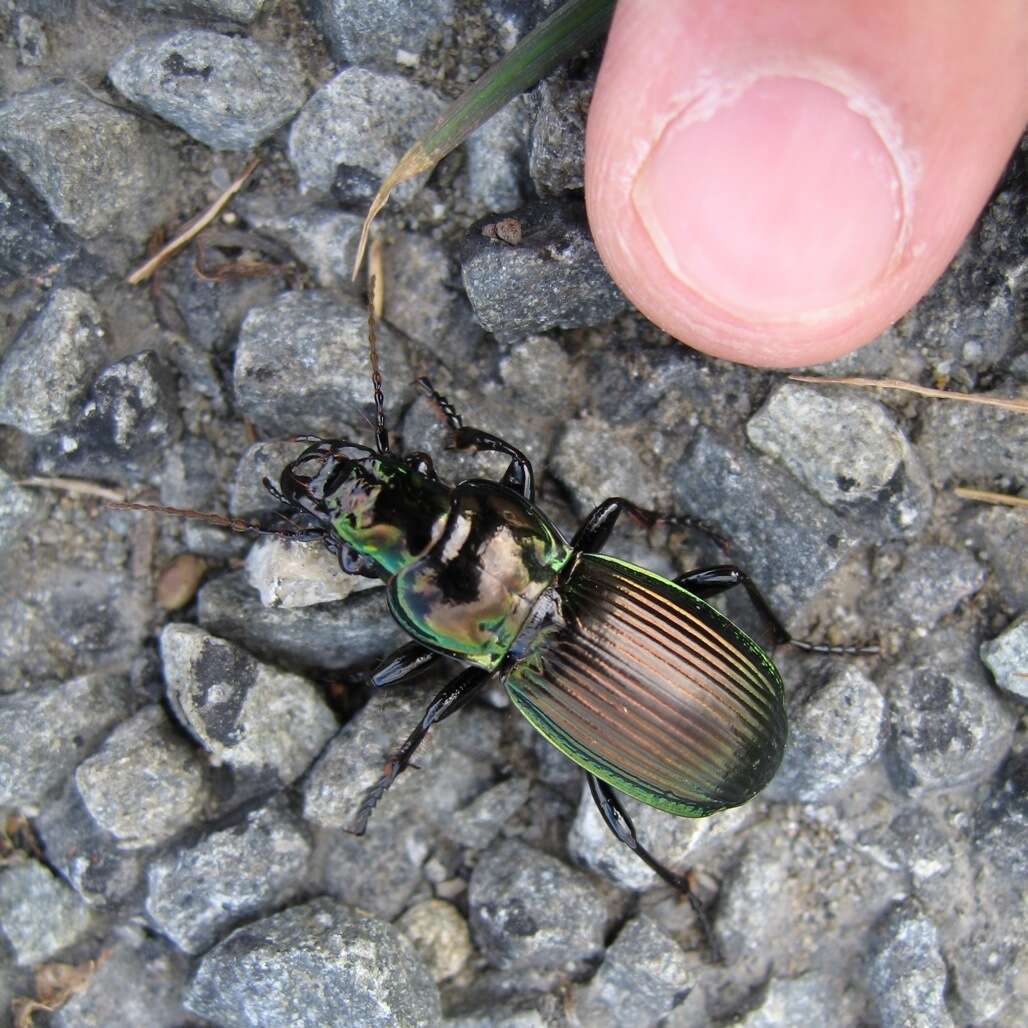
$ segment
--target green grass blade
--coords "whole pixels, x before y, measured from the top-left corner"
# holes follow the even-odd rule
[[[615,0],[569,0],[521,40],[513,49],[454,102],[439,119],[407,152],[383,181],[370,206],[364,222],[353,274],[356,278],[363,260],[371,223],[396,185],[430,169],[510,100],[537,82],[563,61],[591,43],[605,31],[613,14]]]

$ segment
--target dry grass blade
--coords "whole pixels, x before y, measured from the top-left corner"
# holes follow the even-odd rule
[[[988,503],[1028,509],[1028,498],[1007,494],[975,489],[968,487],[956,487],[953,492],[962,498]]]
[[[175,253],[186,245],[215,219],[229,202],[242,188],[261,162],[259,158],[253,158],[244,168],[240,174],[207,209],[191,221],[153,256],[128,276],[127,282],[134,285],[144,281],[159,267]]]
[[[538,81],[561,62],[596,39],[607,27],[613,12],[614,0],[569,0],[531,32],[452,104],[437,121],[404,155],[381,184],[371,203],[363,225],[353,272],[356,281],[363,260],[371,224],[386,203],[392,190],[400,183],[429,170],[511,99]]]
[[[790,375],[790,380],[801,382],[819,384],[833,384],[866,388],[882,388],[898,390],[926,397],[964,402],[997,407],[1022,413],[1028,413],[1028,400],[1005,398],[962,393],[926,387],[896,379],[880,379],[857,377]]]
[[[59,477],[33,477],[16,481],[15,484],[22,487],[51,489],[78,495],[92,496],[113,503],[123,502],[125,498],[124,493],[89,481]]]

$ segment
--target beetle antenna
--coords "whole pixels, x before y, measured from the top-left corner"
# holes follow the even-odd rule
[[[380,454],[390,453],[389,440],[385,419],[384,398],[377,343],[375,308],[376,290],[376,277],[372,274],[369,278],[368,331],[369,355],[376,413],[376,447]]]
[[[214,513],[161,505],[124,501],[107,501],[104,505],[110,509],[141,511],[196,520],[222,527],[238,533],[249,533],[262,535],[283,536],[289,537],[298,534],[296,527],[291,530],[279,529],[267,529],[242,519]]]

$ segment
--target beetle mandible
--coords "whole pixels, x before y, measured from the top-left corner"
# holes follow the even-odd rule
[[[593,798],[607,826],[665,881],[687,894],[710,937],[706,917],[686,878],[663,865],[642,845],[614,789],[678,816],[701,817],[745,803],[775,775],[786,744],[787,724],[782,678],[770,657],[750,637],[706,601],[736,586],[742,586],[776,641],[820,652],[857,652],[854,648],[823,646],[793,640],[745,572],[730,563],[693,570],[672,580],[601,552],[621,513],[649,526],[663,517],[622,497],[611,497],[596,507],[568,542],[535,503],[535,475],[527,456],[506,440],[469,426],[424,377],[418,383],[447,418],[456,448],[498,452],[511,459],[501,480],[470,479],[450,487],[437,476],[428,453],[394,453],[386,426],[373,322],[370,318],[369,349],[376,415],[375,448],[344,440],[316,439],[266,487],[293,512],[315,519],[308,535],[321,539],[347,572],[385,580],[390,611],[412,640],[378,666],[370,680],[377,687],[402,681],[447,656],[468,665],[433,699],[423,717],[364,796],[351,829],[360,835],[379,799],[408,764],[431,726],[456,712],[493,680],[500,681],[515,706],[543,736],[585,771]],[[692,518],[671,518],[709,530]]]

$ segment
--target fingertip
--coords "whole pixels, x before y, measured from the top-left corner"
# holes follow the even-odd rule
[[[949,261],[988,195],[1023,124],[1025,99],[1018,93],[986,128],[966,88],[940,92],[940,83],[892,73],[894,63],[910,63],[909,40],[895,26],[883,33],[882,12],[869,16],[865,6],[802,4],[812,18],[785,17],[778,6],[739,0],[714,7],[686,2],[670,10],[642,0],[621,0],[589,117],[585,189],[594,238],[612,276],[643,313],[674,336],[713,355],[765,366],[797,366],[831,359],[873,338],[920,297]],[[967,59],[962,25],[951,20],[933,27],[936,57],[949,55],[952,76],[981,77],[981,57]],[[1017,75],[1016,52],[993,27],[982,45],[993,77]],[[839,16],[863,21],[840,44]]]

